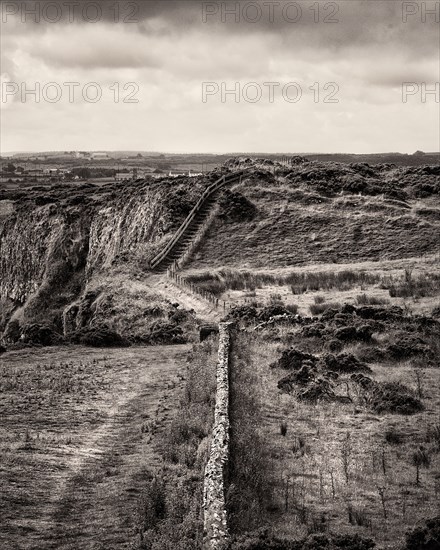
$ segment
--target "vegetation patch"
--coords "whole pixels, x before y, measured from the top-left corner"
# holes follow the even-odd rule
[[[128,347],[131,343],[119,334],[105,325],[81,329],[70,335],[70,340],[72,343],[101,348],[106,347]]]
[[[208,437],[212,428],[216,382],[215,378],[217,354],[217,339],[212,337],[195,346],[188,355],[185,387],[177,410],[166,433],[162,434],[160,446],[163,462],[162,467],[150,473],[149,478],[143,487],[138,509],[138,528],[140,536],[136,548],[140,550],[167,550],[171,548],[181,550],[201,550],[203,546],[203,512],[201,506],[203,497],[204,469],[208,456]],[[154,429],[154,423],[146,428],[150,431]]]
[[[221,220],[240,222],[252,220],[256,214],[256,206],[244,196],[241,193],[228,190],[225,190],[219,201],[219,213],[218,215]]]
[[[391,413],[408,415],[420,412],[425,409],[422,402],[414,396],[412,391],[402,383],[396,382],[377,382],[369,377],[359,373],[352,375],[351,379],[362,388],[364,401],[371,409],[380,414],[385,413]]]
[[[230,550],[370,550],[376,547],[375,543],[371,538],[363,537],[358,535],[338,534],[331,535],[327,534],[313,534],[304,539],[296,540],[281,538],[269,533],[269,531],[263,529],[258,532],[236,537],[231,541]]]

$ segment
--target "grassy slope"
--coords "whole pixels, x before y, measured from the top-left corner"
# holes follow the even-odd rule
[[[440,210],[435,198],[409,200],[410,209],[382,197],[348,195],[317,199],[325,202],[313,202],[317,195],[304,188],[281,182],[271,184],[246,179],[237,189],[257,206],[258,214],[254,220],[245,222],[215,222],[194,258],[188,265],[188,269],[216,268],[224,266],[242,268],[268,268],[305,265],[312,263],[345,263],[349,262],[390,260],[439,252]]]
[[[157,447],[161,432],[166,429],[179,398],[186,346],[166,346],[151,348],[135,348],[119,350],[98,350],[79,348],[58,348],[13,352],[3,355],[0,362],[2,399],[1,406],[0,452],[1,456],[0,487],[2,498],[0,546],[4,548],[31,549],[97,549],[129,548],[135,536],[137,508],[142,485],[148,477],[148,471],[159,466],[162,459]]]

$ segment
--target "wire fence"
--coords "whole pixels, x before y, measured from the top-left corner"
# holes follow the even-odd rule
[[[213,294],[199,287],[182,276],[176,271],[172,267],[167,269],[167,277],[171,279],[177,285],[202,298],[208,302],[217,309],[221,308],[225,311],[230,307],[225,300],[219,300],[219,298]]]

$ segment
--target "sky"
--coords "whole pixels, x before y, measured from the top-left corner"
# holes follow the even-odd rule
[[[11,2],[1,0],[1,32],[0,149],[1,153],[24,151],[123,150],[201,153],[265,152],[272,153],[352,153],[440,151],[440,1],[351,0],[327,1],[249,0],[218,2],[191,0],[88,1],[78,0]]]

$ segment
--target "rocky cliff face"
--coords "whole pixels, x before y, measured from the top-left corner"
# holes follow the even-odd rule
[[[61,332],[64,309],[88,291],[88,287],[96,287],[95,279],[109,277],[113,270],[123,267],[128,277],[131,269],[147,268],[150,259],[170,236],[197,199],[205,184],[201,181],[165,181],[159,182],[144,182],[121,188],[115,185],[100,188],[88,185],[78,188],[62,186],[47,188],[34,188],[25,193],[21,192],[0,195],[0,220],[0,335],[12,318],[22,324],[32,322],[44,322],[53,325]],[[1,208],[8,201],[8,208]]]

